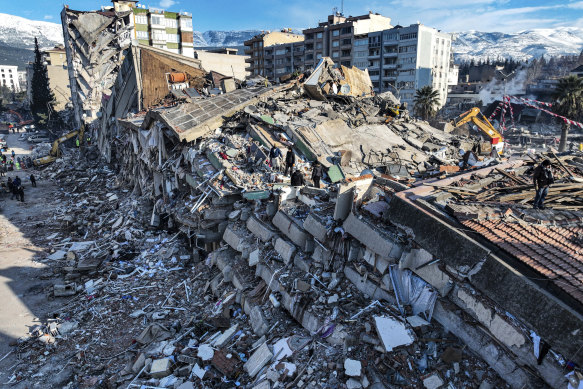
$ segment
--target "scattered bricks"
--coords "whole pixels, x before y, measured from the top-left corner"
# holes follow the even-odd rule
[[[255,250],[249,254],[248,262],[250,267],[255,266],[259,263],[260,258],[259,257],[259,253],[260,253],[259,249],[257,249]]]
[[[212,364],[219,372],[228,377],[234,377],[239,370],[239,361],[235,355],[235,354],[228,353],[222,350],[216,350],[211,362]]]
[[[151,365],[150,372],[151,376],[155,378],[162,378],[168,376],[172,371],[172,362],[170,358],[164,358],[162,359],[154,360]]]
[[[273,353],[271,352],[267,343],[263,343],[251,356],[248,361],[244,364],[244,368],[251,377],[255,377],[259,372],[273,357]]]
[[[235,333],[238,329],[238,324],[235,324],[235,325],[224,331],[222,335],[217,338],[213,343],[213,347],[214,346],[218,348],[222,348],[230,339]]]
[[[303,228],[309,233],[321,242],[325,242],[327,237],[327,232],[326,225],[319,220],[315,215],[309,214],[305,220],[303,224]]]
[[[346,359],[344,363],[345,373],[347,376],[356,377],[360,377],[361,375],[361,371],[362,367],[361,362],[356,360],[350,359]]]
[[[295,279],[294,282],[294,288],[299,291],[304,292],[308,292],[311,288],[312,287],[311,284],[306,282],[299,279]]]
[[[460,167],[456,165],[441,165],[439,170],[440,172],[453,173],[458,172],[460,171]]]
[[[258,336],[262,336],[266,333],[268,329],[268,325],[266,321],[262,311],[256,304],[251,310],[250,314],[250,319],[253,330]]]
[[[56,297],[62,297],[71,296],[76,294],[76,285],[77,284],[73,283],[72,284],[58,285],[54,285],[53,289],[55,298]]]
[[[308,236],[306,232],[288,216],[280,210],[275,216],[271,222],[284,234],[293,242],[298,246],[302,248],[306,247],[306,240]]]
[[[181,355],[178,355],[177,360],[180,362],[188,364],[192,364],[196,363],[197,359],[194,357],[188,356],[183,354],[179,354]]]
[[[275,245],[275,249],[282,258],[285,264],[289,264],[294,254],[296,249],[295,245],[287,241],[282,238],[277,238]]]
[[[263,242],[266,242],[272,239],[276,234],[275,232],[270,229],[263,223],[254,217],[250,217],[247,221],[246,225],[249,230],[258,238]]]
[[[192,369],[192,366],[188,365],[186,365],[177,369],[176,373],[175,371],[176,376],[181,377],[185,377],[189,376]]]

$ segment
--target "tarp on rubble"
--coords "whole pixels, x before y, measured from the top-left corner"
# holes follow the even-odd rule
[[[431,286],[420,278],[413,275],[411,271],[407,269],[403,270],[399,269],[397,265],[391,265],[389,269],[390,275],[398,305],[400,310],[404,315],[404,305],[410,305],[413,309],[413,315],[423,314],[427,321],[431,321],[433,311],[437,297],[437,292],[431,288]]]

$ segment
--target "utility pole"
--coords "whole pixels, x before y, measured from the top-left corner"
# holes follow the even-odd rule
[[[505,68],[502,66],[496,66],[496,71],[497,71],[502,75],[503,81],[503,92],[502,103],[505,104],[506,100],[506,83],[508,78],[512,76],[515,72],[517,70],[515,70],[508,74],[505,74],[502,70]],[[502,109],[501,112],[500,129],[502,130],[503,123],[504,117],[505,109]]]

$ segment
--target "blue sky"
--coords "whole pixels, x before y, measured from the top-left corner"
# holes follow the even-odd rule
[[[344,15],[361,15],[373,11],[392,18],[392,24],[406,25],[418,22],[449,32],[472,30],[512,32],[534,28],[551,28],[555,26],[574,26],[583,27],[583,0],[402,0],[344,0]],[[324,20],[334,7],[340,8],[341,0],[164,0],[144,0],[139,3],[152,7],[161,7],[169,10],[192,12],[194,28],[200,31],[212,30],[277,29],[288,27],[301,28],[315,25],[320,20]],[[59,13],[63,3],[55,0],[28,0],[24,2],[9,0],[0,0],[0,12],[12,14],[36,20],[59,21]],[[70,8],[80,10],[98,9],[101,4],[112,4],[107,0],[67,0]]]

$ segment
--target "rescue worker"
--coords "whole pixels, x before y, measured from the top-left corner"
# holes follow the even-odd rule
[[[31,173],[30,178],[30,179],[32,187],[37,187],[36,183],[36,179],[33,173],[32,175]]]
[[[280,171],[280,159],[282,156],[281,150],[274,144],[271,149],[269,153],[270,161],[271,168],[275,171]]]
[[[11,201],[16,196],[18,201],[18,197],[21,185],[22,185],[20,178],[17,176],[16,176],[12,183],[12,190]]]
[[[285,161],[286,163],[284,175],[288,176],[288,169],[290,174],[292,173],[294,164],[295,164],[296,158],[295,160],[295,155],[291,146],[289,146],[286,154]]]
[[[296,169],[291,175],[291,185],[294,186],[305,186],[305,180],[303,174],[299,171],[301,170]]]
[[[320,164],[318,160],[316,160],[312,165],[312,178],[314,185],[314,187],[319,188],[320,188],[320,181],[323,175],[323,168],[321,164]]]
[[[549,159],[545,159],[544,161],[535,168],[533,176],[533,182],[536,193],[533,205],[533,209],[545,209],[544,205],[544,201],[548,192],[549,187],[554,183],[554,178],[551,169],[551,163]]]
[[[79,148],[80,146],[80,141],[78,137],[76,139],[76,147]]]

